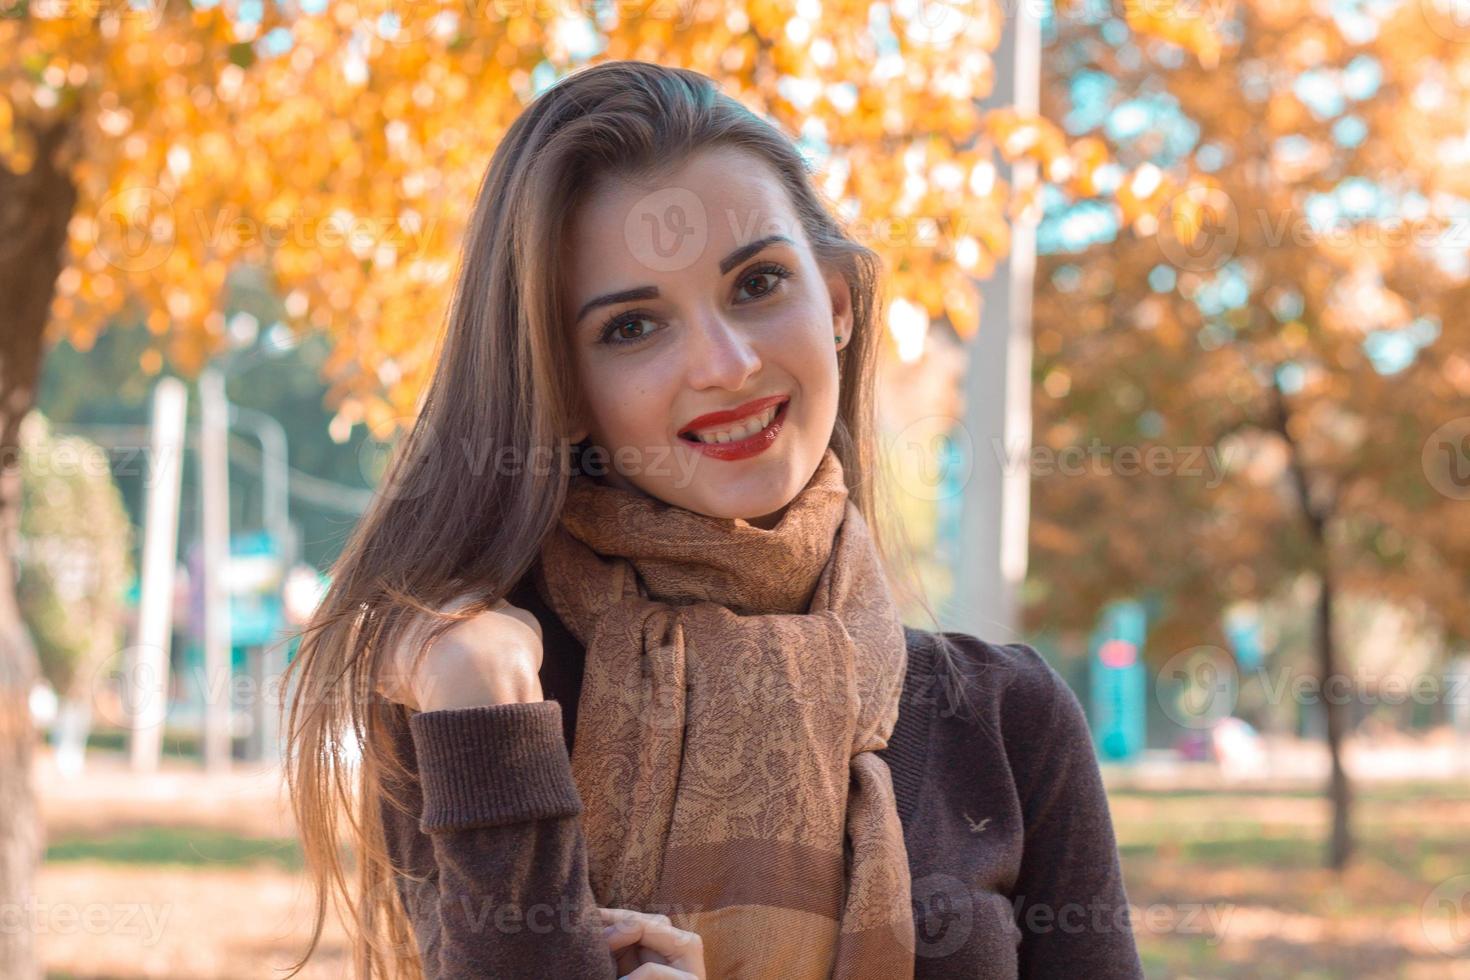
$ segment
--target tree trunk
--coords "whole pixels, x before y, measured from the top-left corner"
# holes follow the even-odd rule
[[[29,694],[39,672],[35,650],[20,615],[15,593],[14,549],[20,509],[19,424],[34,403],[43,354],[44,335],[57,277],[62,267],[67,228],[76,202],[76,190],[58,157],[71,133],[68,120],[35,133],[37,151],[30,171],[20,175],[0,167],[0,307],[0,906],[18,910],[18,928],[0,929],[0,977],[28,980],[40,974],[34,941],[32,888],[42,846],[32,769],[36,735],[29,708]]]
[[[1332,808],[1332,825],[1327,864],[1335,870],[1342,871],[1349,861],[1353,845],[1349,821],[1352,798],[1351,789],[1342,760],[1342,743],[1347,731],[1351,701],[1335,696],[1322,698],[1326,718],[1326,733],[1331,765],[1329,792]],[[1328,690],[1327,681],[1338,674],[1337,652],[1333,634],[1333,606],[1334,596],[1333,579],[1324,567],[1316,610],[1316,642],[1324,692]]]
[[[1319,698],[1325,713],[1327,742],[1331,765],[1328,793],[1332,809],[1332,825],[1327,857],[1328,866],[1339,872],[1345,869],[1353,849],[1350,818],[1352,802],[1351,787],[1342,760],[1342,743],[1349,727],[1350,698],[1345,699],[1336,679],[1339,669],[1333,626],[1334,584],[1327,527],[1336,502],[1322,503],[1313,497],[1300,447],[1290,432],[1290,418],[1284,395],[1279,386],[1273,386],[1271,425],[1287,444],[1290,474],[1317,555],[1316,570],[1320,584],[1315,613],[1315,640],[1320,675]]]
[[[92,717],[90,691],[84,689],[81,694],[60,699],[56,721],[54,746],[56,771],[62,776],[74,778],[84,774],[87,741],[91,731]]]
[[[32,771],[35,731],[29,713],[29,692],[38,674],[35,651],[19,615],[14,593],[13,564],[8,554],[0,564],[0,699],[0,808],[0,882],[5,890],[0,899],[5,907],[17,910],[9,928],[0,929],[0,977],[31,978],[39,975],[35,949],[33,881],[41,850],[40,832]],[[0,483],[18,484],[18,472],[0,478]]]

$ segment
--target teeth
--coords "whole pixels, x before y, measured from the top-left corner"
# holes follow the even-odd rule
[[[700,432],[694,434],[699,441],[710,444],[724,443],[743,439],[763,430],[769,425],[781,405],[776,405],[755,416],[751,417],[740,424],[730,428]]]

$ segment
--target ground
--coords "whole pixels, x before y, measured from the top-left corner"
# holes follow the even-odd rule
[[[1470,975],[1470,784],[1399,783],[1362,787],[1353,822],[1359,844],[1353,862],[1341,878],[1322,866],[1330,812],[1326,803],[1311,789],[1228,791],[1111,791],[1110,796],[1139,947],[1150,977],[1237,978],[1455,980]]]
[[[1339,879],[1321,866],[1329,810],[1311,784],[1253,789],[1170,789],[1109,786],[1138,943],[1150,977],[1177,978],[1470,980],[1470,781],[1454,782],[1377,782],[1360,787],[1355,823],[1359,843],[1353,866]],[[271,771],[247,768],[225,777],[207,777],[182,760],[167,760],[163,772],[147,777],[127,773],[120,760],[98,754],[83,777],[63,780],[44,765],[40,777],[49,848],[31,916],[49,978],[261,978],[281,976],[309,938],[312,906],[292,834],[288,807]],[[330,918],[322,944],[302,978],[345,977],[342,931]]]

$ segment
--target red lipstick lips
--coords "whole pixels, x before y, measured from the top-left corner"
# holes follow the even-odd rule
[[[705,414],[690,421],[678,431],[679,435],[691,434],[695,430],[710,428],[740,421],[790,397],[784,394],[757,399],[732,409]]]
[[[680,430],[679,436],[693,449],[713,458],[728,461],[748,458],[762,452],[771,445],[783,426],[789,404],[789,395],[777,395],[753,401],[731,410],[705,414],[693,420]],[[761,431],[742,439],[721,443],[702,443],[690,433],[695,430],[711,428],[724,424],[739,422],[776,404],[780,405],[770,424]]]

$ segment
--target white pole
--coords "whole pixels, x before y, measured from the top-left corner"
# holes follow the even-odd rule
[[[151,428],[151,451],[145,515],[138,636],[126,669],[127,703],[131,726],[129,744],[131,769],[141,772],[157,770],[160,761],[166,710],[178,528],[187,397],[187,387],[176,378],[162,378],[154,388]]]
[[[200,374],[200,471],[204,628],[204,675],[202,687],[204,700],[203,749],[205,769],[212,772],[227,771],[231,763],[231,704],[233,687],[231,672],[231,633],[228,584],[225,577],[229,562],[228,405],[223,375],[216,368],[207,368]]]
[[[995,275],[981,284],[982,320],[976,336],[970,341],[963,422],[975,454],[970,482],[965,486],[955,592],[946,607],[946,627],[1001,643],[1020,641],[1018,593],[1025,578],[1028,554],[1031,411],[1031,298],[1035,259],[1034,215],[1015,221],[1008,258],[997,264]],[[996,83],[990,104],[1011,104],[1024,113],[1035,113],[1038,108],[1040,31],[1034,5],[1019,3],[994,55]],[[1024,163],[1011,168],[1010,179],[1013,194],[1028,190],[1036,182],[1035,164]]]

